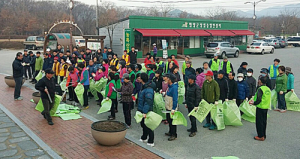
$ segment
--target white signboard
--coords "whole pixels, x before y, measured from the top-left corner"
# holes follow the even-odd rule
[[[165,60],[168,56],[167,49],[167,44],[166,40],[162,40],[163,56],[163,57]]]
[[[96,50],[101,49],[101,43],[95,42],[88,42],[87,44],[87,48],[91,49],[92,50]]]

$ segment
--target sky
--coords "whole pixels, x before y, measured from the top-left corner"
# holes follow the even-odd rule
[[[133,8],[139,7],[143,7],[148,8],[154,6],[160,7],[161,3],[159,2],[163,2],[163,5],[167,5],[171,4],[175,9],[178,9],[200,15],[201,14],[205,14],[209,8],[223,8],[227,10],[239,10],[246,11],[253,10],[253,5],[251,4],[244,4],[244,3],[249,1],[253,2],[255,0],[102,0],[102,2],[106,1],[110,1],[115,3],[117,6]],[[300,3],[300,1],[298,0],[267,0],[264,2],[260,2],[256,7],[257,11],[272,7],[281,6]],[[96,5],[96,0],[74,0],[91,5]],[[100,5],[101,5],[100,0],[98,0],[99,4]],[[67,0],[62,0],[65,1],[69,1]]]

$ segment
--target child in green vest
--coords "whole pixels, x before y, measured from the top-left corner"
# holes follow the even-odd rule
[[[111,99],[112,101],[112,105],[110,111],[111,111],[111,115],[108,118],[108,120],[114,120],[115,118],[115,110],[117,107],[117,102],[118,104],[117,97],[117,92],[115,90],[115,86],[116,86],[114,78],[114,73],[110,72],[108,76],[108,84],[106,86],[105,92],[106,100],[107,100]]]
[[[152,69],[152,64],[149,64],[145,67],[147,67],[147,72],[149,80],[150,81],[152,81],[155,75],[154,71]]]

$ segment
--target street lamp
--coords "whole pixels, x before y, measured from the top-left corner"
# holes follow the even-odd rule
[[[69,50],[72,55],[73,50],[72,47],[73,47],[72,44],[72,24],[73,26],[72,22],[73,24],[72,18],[73,20],[72,15],[72,9],[74,8],[74,4],[73,0],[70,0],[69,4],[70,14],[70,41]]]
[[[257,20],[256,12],[256,8],[257,4],[261,2],[265,2],[267,0],[258,0],[260,1],[255,2],[257,1],[251,2],[246,2],[243,4],[252,4],[254,7],[254,13],[253,17],[254,23],[253,30],[255,33],[256,23],[256,18]]]

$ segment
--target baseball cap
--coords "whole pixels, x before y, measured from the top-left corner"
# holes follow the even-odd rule
[[[126,79],[124,78],[129,79],[129,74],[128,73],[124,73],[122,79]]]
[[[45,73],[48,74],[54,74],[54,71],[51,69],[49,68],[45,70]]]
[[[242,73],[238,73],[238,75],[236,76],[240,77],[244,77],[244,74]]]
[[[209,76],[213,76],[213,72],[211,71],[206,71],[208,72],[204,75]]]
[[[46,50],[47,52],[51,51],[50,48],[47,48]]]

